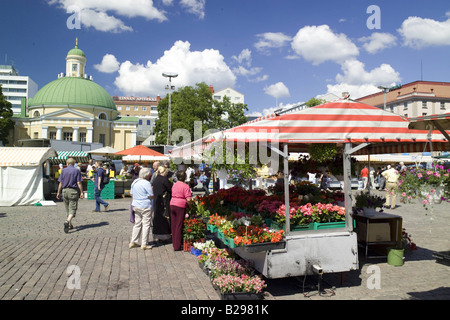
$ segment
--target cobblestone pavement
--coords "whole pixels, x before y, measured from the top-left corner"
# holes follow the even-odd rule
[[[110,200],[109,212],[92,212],[96,204],[91,200],[80,200],[77,217],[73,220],[74,228],[67,234],[63,233],[64,209],[62,202],[57,201],[55,206],[0,207],[0,300],[6,300],[173,300],[218,300],[219,296],[213,288],[207,275],[202,272],[194,256],[186,252],[173,252],[171,244],[157,245],[152,250],[128,249],[132,226],[129,220],[130,198]],[[268,288],[265,294],[265,300],[302,300],[423,299],[433,299],[450,300],[450,267],[436,262],[432,252],[450,251],[450,203],[442,203],[425,212],[421,204],[401,204],[393,213],[403,216],[403,225],[418,246],[418,250],[406,255],[405,264],[399,267],[388,265],[386,259],[365,259],[360,252],[360,270],[347,272],[343,279],[340,274],[324,274],[322,279],[314,276],[279,279],[267,279]],[[368,268],[374,265],[378,267],[381,281],[379,289],[369,289],[368,282],[372,272],[368,272]],[[72,280],[77,272],[81,275],[79,286]]]

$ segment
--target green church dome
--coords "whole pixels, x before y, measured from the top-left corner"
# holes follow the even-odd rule
[[[78,46],[74,46],[76,47],[72,49],[68,52],[67,56],[72,55],[76,55],[80,56],[85,57],[85,53],[80,49],[79,50]]]
[[[49,106],[89,106],[105,108],[117,111],[114,101],[105,89],[91,80],[79,77],[62,77],[49,83],[39,90],[35,96],[29,100],[29,107],[42,105]]]

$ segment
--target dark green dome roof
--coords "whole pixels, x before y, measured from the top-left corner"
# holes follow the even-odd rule
[[[117,110],[113,100],[106,90],[94,82],[88,79],[77,77],[62,77],[49,83],[39,90],[35,96],[29,100],[29,106],[38,106],[42,105],[51,106],[65,106],[69,105],[74,106],[87,106],[100,107],[113,110]]]

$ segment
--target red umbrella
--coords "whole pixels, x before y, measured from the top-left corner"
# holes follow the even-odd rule
[[[142,145],[137,145],[137,146],[127,149],[114,153],[115,155],[136,156],[142,157],[141,156],[151,157],[151,160],[168,159],[168,157],[156,151]]]

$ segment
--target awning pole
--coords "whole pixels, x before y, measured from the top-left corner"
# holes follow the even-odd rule
[[[285,233],[286,231],[286,236],[288,236],[290,232],[290,217],[289,196],[289,175],[288,154],[288,145],[286,142],[283,147],[284,154],[288,156],[284,156],[284,184],[285,204],[286,228]]]
[[[351,231],[353,230],[352,205],[351,184],[351,155],[352,143],[345,143],[344,148],[343,164],[344,168],[344,192],[345,208],[346,230]]]

